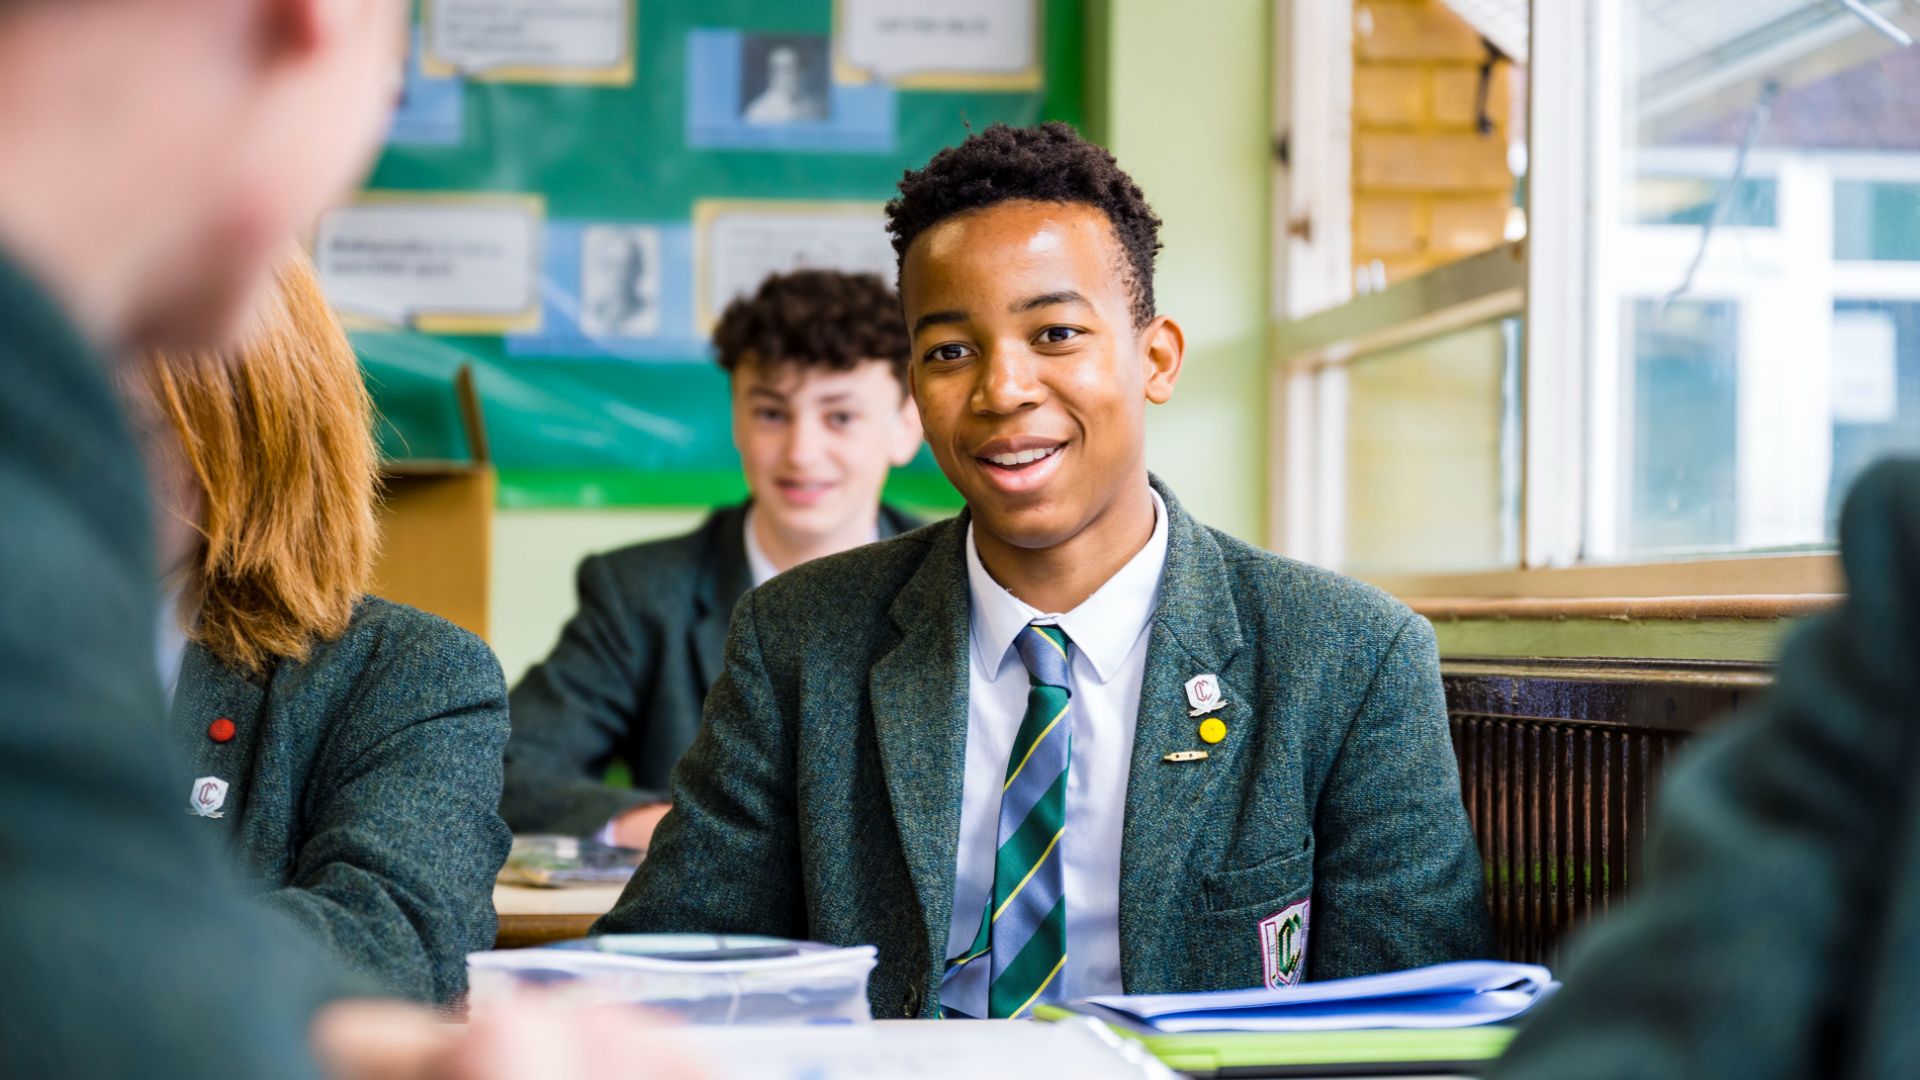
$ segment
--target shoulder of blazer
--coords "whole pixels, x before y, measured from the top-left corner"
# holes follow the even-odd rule
[[[889,504],[881,503],[879,510],[879,517],[881,529],[881,539],[887,539],[922,527],[926,523],[915,516]]]
[[[588,567],[599,571],[598,580],[609,584],[620,593],[618,608],[641,607],[682,621],[691,617],[693,598],[711,585],[720,563],[726,558],[723,548],[732,543],[744,549],[743,533],[746,505],[717,508],[695,531],[673,537],[637,543],[605,553],[589,556],[581,562],[580,576],[583,582],[595,579]]]
[[[276,696],[287,693],[328,697],[343,701],[366,692],[365,679],[373,677],[416,685],[422,697],[471,700],[506,696],[501,669],[490,647],[480,637],[436,615],[379,597],[365,596],[357,603],[350,626],[339,638],[318,643],[305,661],[284,661],[275,668],[273,683]]]

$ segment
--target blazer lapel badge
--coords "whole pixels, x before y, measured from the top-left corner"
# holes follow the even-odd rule
[[[229,788],[229,781],[213,776],[206,776],[194,780],[190,795],[189,811],[196,816],[218,819],[224,817],[223,809]]]

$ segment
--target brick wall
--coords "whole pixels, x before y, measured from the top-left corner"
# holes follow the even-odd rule
[[[1483,135],[1477,128],[1476,94],[1486,51],[1478,35],[1439,0],[1356,0],[1354,5],[1353,260],[1356,277],[1364,279],[1377,261],[1389,283],[1497,245],[1503,238],[1514,187],[1507,156],[1512,108],[1511,63],[1496,64],[1486,103],[1494,131]]]

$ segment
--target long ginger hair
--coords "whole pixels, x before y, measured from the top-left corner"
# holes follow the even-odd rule
[[[178,436],[204,498],[201,551],[192,562],[183,590],[182,611],[194,613],[188,635],[226,663],[254,674],[282,658],[305,660],[316,641],[335,639],[347,630],[356,603],[370,585],[378,542],[375,508],[378,478],[371,405],[354,352],[325,298],[306,254],[294,250],[283,260],[238,346],[220,350],[152,353],[141,367],[153,400]]]

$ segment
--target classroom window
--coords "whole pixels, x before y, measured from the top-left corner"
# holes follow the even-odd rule
[[[1718,0],[1637,0],[1604,5],[1589,56],[1596,105],[1590,137],[1596,206],[1618,205],[1618,227],[1592,230],[1586,265],[1597,312],[1617,313],[1613,326],[1597,318],[1588,335],[1588,503],[1580,559],[1594,563],[1802,549],[1832,544],[1839,498],[1861,463],[1840,386],[1859,396],[1895,392],[1894,334],[1862,315],[1836,318],[1841,263],[1850,262],[1844,286],[1873,296],[1902,290],[1920,251],[1920,124],[1899,114],[1902,101],[1920,93],[1920,59],[1874,24],[1834,3],[1733,4]],[[1869,441],[1877,453],[1920,445],[1897,422]],[[1880,347],[1872,376],[1853,372],[1865,363],[1841,350],[1855,345]]]
[[[1531,28],[1510,69],[1530,95],[1513,116],[1553,117],[1553,124],[1514,125],[1527,149],[1511,155],[1525,239],[1486,255],[1390,264],[1386,291],[1278,324],[1276,365],[1276,547],[1406,589],[1427,583],[1472,594],[1472,577],[1579,567],[1697,566],[1704,581],[1724,559],[1830,552],[1845,491],[1876,458],[1920,450],[1920,107],[1920,48],[1909,44],[1920,14],[1890,0],[1843,4],[1814,0],[1570,0],[1531,6]],[[1395,83],[1367,69],[1387,60],[1364,36],[1391,21],[1356,0],[1355,47],[1356,268],[1368,239],[1392,238],[1393,217],[1369,199],[1365,137],[1391,113],[1382,100]],[[1497,364],[1489,341],[1504,334],[1513,347]]]

